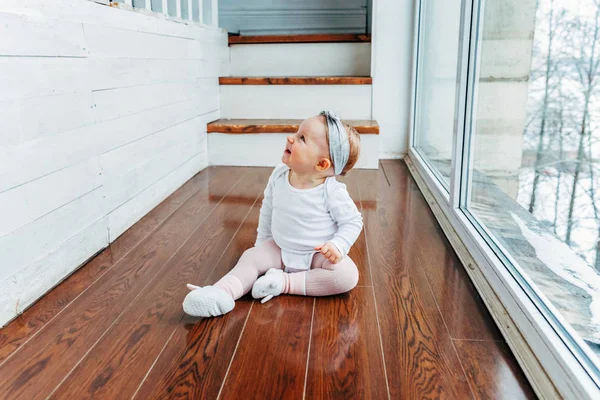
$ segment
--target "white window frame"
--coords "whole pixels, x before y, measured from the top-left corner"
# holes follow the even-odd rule
[[[413,88],[412,95],[413,96],[411,104],[410,123],[409,140],[410,144],[409,149],[418,154],[421,161],[428,166],[427,170],[430,171],[430,175],[434,178],[436,189],[445,194],[445,201],[449,203],[449,195],[451,188],[447,184],[444,177],[436,170],[426,158],[424,154],[416,147],[417,139],[415,133],[415,129],[418,119],[418,114],[419,110],[416,106],[419,100],[419,93],[415,90],[417,82],[418,74],[420,71],[419,59],[420,61],[420,48],[418,45],[420,37],[420,32],[418,28],[421,24],[422,6],[420,0],[415,0],[415,28],[413,38],[413,54],[412,77],[413,81],[411,87]]]
[[[417,131],[415,131],[416,107],[418,96],[417,83],[420,28],[422,20],[421,4],[427,0],[416,0],[413,52],[411,112],[409,147],[408,157],[410,164],[433,198],[436,215],[456,250],[461,244],[469,255],[462,254],[461,260],[466,265],[465,269],[471,278],[536,392],[541,398],[600,399],[600,375],[597,368],[589,359],[589,348],[547,300],[532,289],[533,284],[498,242],[494,241],[495,251],[481,232],[486,231],[489,237],[493,237],[467,209],[470,196],[469,170],[471,163],[474,134],[474,111],[476,107],[479,69],[476,62],[480,59],[480,38],[483,22],[483,11],[486,0],[462,0],[457,97],[455,110],[457,115],[453,141],[450,186],[448,191],[421,153],[415,148]]]

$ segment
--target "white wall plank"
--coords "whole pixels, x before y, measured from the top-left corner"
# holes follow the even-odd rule
[[[372,57],[371,72],[373,79],[373,118],[378,121],[380,128],[380,153],[387,158],[400,158],[408,151],[409,120],[411,95],[411,77],[413,36],[414,0],[381,0],[373,2]],[[398,40],[389,40],[396,37]]]
[[[142,217],[167,197],[171,193],[197,173],[208,166],[208,158],[205,153],[196,155],[171,173],[116,209],[112,211],[109,217],[109,224],[110,240],[112,243],[116,239]]]
[[[12,109],[11,113],[2,121],[4,130],[21,130],[21,141],[26,141],[93,124],[95,120],[95,113],[92,93],[88,92],[30,98],[0,102],[0,109]]]
[[[193,80],[170,83],[162,83],[98,91],[93,93],[96,115],[98,122],[109,120],[142,111],[155,108],[193,98],[198,92],[198,83]]]
[[[220,28],[203,25],[174,23],[159,14],[149,15],[145,13],[121,9],[117,7],[107,7],[94,1],[80,0],[58,0],[51,2],[47,0],[2,0],[2,11],[29,17],[45,17],[51,19],[74,22],[78,24],[84,23],[98,25],[111,28],[118,28],[126,30],[158,34],[209,41],[221,38],[224,34]],[[168,0],[164,0],[165,5]],[[56,3],[60,1],[60,6]]]
[[[149,159],[165,151],[166,149],[190,138],[195,138],[200,141],[200,132],[199,122],[200,118],[196,117],[153,134],[149,135],[100,155],[100,161],[105,179],[109,179],[113,176],[125,173],[130,170],[135,168],[144,163]]]
[[[187,147],[184,143],[173,146],[162,153],[156,155],[142,164],[122,175],[115,176],[107,182],[107,196],[106,201],[111,211],[117,208],[151,186],[155,182],[163,178],[186,161],[198,154],[198,150],[199,144],[191,141]]]
[[[6,153],[7,151],[20,143],[22,139],[22,127],[20,123],[22,110],[20,102],[15,101],[10,102],[5,102],[4,106],[0,108],[0,121],[2,121],[2,125],[0,129],[0,164],[4,169],[0,168],[0,191],[2,191],[2,175],[9,174],[9,167],[2,159],[2,153]]]
[[[224,31],[190,22],[174,22],[160,15],[117,7],[109,7],[87,0],[2,0],[0,15],[0,205],[0,326],[10,320],[90,257],[122,233],[208,163],[206,132],[207,118],[218,118],[219,98],[218,76],[227,59],[227,38]]]
[[[0,57],[0,102],[55,95],[89,92],[91,90],[111,89],[170,82],[186,79],[189,80],[219,76],[221,57],[214,56],[206,60],[157,59],[103,58],[94,59],[88,58],[26,57]],[[209,53],[219,54],[223,46],[214,45],[209,46]]]
[[[10,233],[19,228],[55,210],[73,200],[101,186],[101,178],[99,160],[95,157],[83,163],[66,168],[0,194],[0,222],[0,237]],[[12,167],[17,168],[18,164]]]
[[[0,102],[28,98],[90,91],[90,78],[89,74],[90,64],[88,58],[48,57],[0,57]]]
[[[0,12],[0,39],[0,54],[15,56],[41,56],[84,57],[88,55],[84,38],[82,25],[72,22],[66,22],[57,23],[53,20],[42,18],[23,16]]]
[[[2,260],[2,268],[0,268],[0,283],[25,266],[43,258],[60,247],[66,242],[90,225],[106,215],[105,189],[100,187],[60,207],[56,210],[0,238],[0,260]]]
[[[0,193],[13,187],[27,182],[40,176],[81,162],[97,154],[101,154],[110,150],[182,122],[191,118],[202,114],[203,109],[210,111],[217,101],[214,95],[206,94],[184,101],[161,107],[160,112],[150,110],[102,123],[23,143],[18,147],[0,147]]]
[[[148,58],[177,59],[202,59],[205,54],[202,42],[198,40],[168,36],[160,34],[153,34],[131,31],[88,24],[84,24],[86,36],[86,41],[90,52],[97,56],[103,57]]]
[[[216,58],[205,60],[179,60],[145,59],[109,58],[107,59],[98,59],[93,62],[93,70],[90,84],[92,90],[110,89],[143,85],[171,82],[183,79],[198,79],[218,76],[220,60]]]
[[[58,249],[44,258],[26,266],[10,278],[0,283],[0,326],[19,314],[41,296],[61,281],[97,252],[108,245],[108,218],[105,217],[79,233]]]

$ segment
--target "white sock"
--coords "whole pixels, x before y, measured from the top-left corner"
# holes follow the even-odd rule
[[[282,270],[273,268],[268,270],[266,274],[258,279],[254,284],[252,290],[252,296],[256,299],[263,299],[260,303],[265,303],[273,297],[281,294],[284,286],[284,273]]]
[[[229,312],[235,307],[235,301],[227,292],[220,288],[212,286],[199,287],[194,285],[188,284],[187,287],[192,291],[187,294],[183,302],[183,306],[184,312],[191,316],[200,317],[220,316]]]

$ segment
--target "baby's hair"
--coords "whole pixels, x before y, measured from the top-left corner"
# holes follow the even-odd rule
[[[350,146],[350,151],[348,160],[341,174],[343,176],[353,168],[359,158],[360,152],[360,136],[354,127],[345,122],[341,122],[347,132]]]
[[[354,127],[343,121],[342,120],[342,124],[348,136],[350,147],[349,157],[345,167],[340,175],[345,176],[354,166],[358,160],[360,155],[360,136]],[[329,131],[325,116],[321,119],[324,121],[327,143],[329,143]]]

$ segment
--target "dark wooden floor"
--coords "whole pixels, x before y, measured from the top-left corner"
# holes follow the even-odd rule
[[[229,315],[213,319],[196,319],[183,315],[181,304],[187,290],[184,283],[211,284],[231,269],[242,252],[254,243],[262,193],[271,169],[217,167],[201,172],[86,265],[0,332],[0,399],[50,398],[151,399],[179,398],[212,399],[336,398],[341,399],[534,398],[532,390],[404,165],[401,161],[384,161],[379,171],[352,171],[344,180],[364,215],[365,229],[350,253],[362,272],[358,287],[347,294],[324,298],[281,296],[263,305],[244,297]]]

